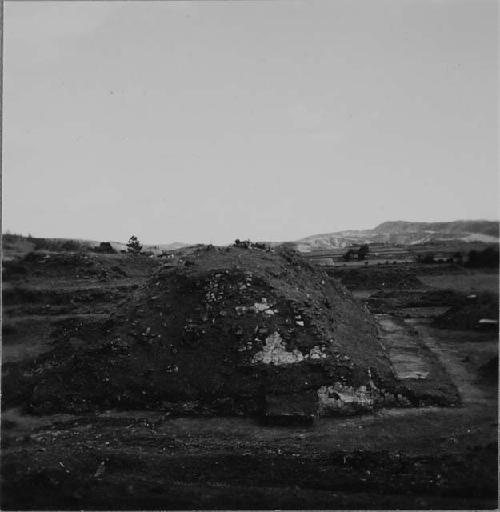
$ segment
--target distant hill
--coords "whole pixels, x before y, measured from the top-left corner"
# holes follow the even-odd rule
[[[419,222],[391,221],[385,222],[375,227],[373,231],[386,234],[419,233],[424,233],[457,234],[483,234],[499,238],[499,222],[495,221],[473,220],[471,221],[435,222]]]
[[[3,250],[4,258],[7,252],[9,256],[18,255],[23,255],[34,250],[63,251],[69,251],[88,250],[100,245],[100,241],[72,238],[26,237],[20,234],[2,233]],[[189,246],[189,244],[177,242],[166,244],[143,244],[143,250],[152,252],[157,255],[163,251],[174,251]],[[122,242],[110,241],[112,248],[119,252],[123,250],[127,250],[126,242]]]
[[[158,245],[159,249],[162,250],[171,250],[171,251],[183,248],[188,246],[192,244],[190,244],[179,242],[175,242],[167,244],[162,244]]]
[[[411,245],[427,243],[438,243],[455,241],[460,242],[474,242],[499,243],[499,221],[472,220],[470,221],[435,222],[421,222],[389,221],[381,224],[372,229],[364,230],[348,230],[324,234],[313,235],[294,242],[299,251],[308,252],[316,250],[323,250],[336,249],[364,243],[382,243],[402,245]]]
[[[143,244],[143,251],[151,251],[154,253],[159,253],[162,251],[174,251],[184,247],[191,245],[189,244],[178,242],[174,242],[167,244]],[[128,246],[123,242],[111,242],[112,247],[117,251],[126,250]],[[99,245],[96,242],[95,245]]]

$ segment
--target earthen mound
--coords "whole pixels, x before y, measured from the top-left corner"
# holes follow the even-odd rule
[[[498,295],[493,293],[483,292],[483,293],[470,295],[462,304],[455,305],[443,314],[436,318],[433,325],[438,328],[462,330],[471,329],[487,329],[498,330],[498,316],[499,306]]]
[[[76,412],[116,408],[161,410],[173,414],[218,414],[263,415],[267,417],[312,417],[318,414],[351,413],[404,399],[378,338],[376,324],[367,309],[358,303],[344,287],[293,252],[283,250],[276,252],[232,247],[225,249],[199,248],[182,267],[163,267],[115,313],[101,337],[81,331],[71,333],[72,343],[62,344],[24,369],[22,391],[4,390],[6,396],[26,401],[33,412]]]
[[[123,255],[95,254],[84,252],[64,252],[60,253],[38,252],[32,252],[23,257],[3,262],[3,272],[2,276],[4,281],[30,281],[34,279],[62,279],[71,280],[78,279],[99,280],[114,279],[122,277],[132,277],[143,276],[146,271],[152,270],[160,264],[156,258],[151,259],[142,255],[135,257],[131,255],[121,256]]]

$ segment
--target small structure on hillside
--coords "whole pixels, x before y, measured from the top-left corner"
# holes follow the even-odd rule
[[[162,250],[160,254],[157,254],[158,259],[159,258],[163,258],[172,260],[175,258],[175,254],[171,252],[164,250]]]
[[[97,245],[93,248],[94,252],[96,252],[106,254],[116,254],[117,252],[112,246],[110,242],[101,242],[98,247]]]

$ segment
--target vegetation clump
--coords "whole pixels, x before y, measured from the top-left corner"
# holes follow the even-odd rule
[[[140,243],[138,239],[135,235],[132,235],[129,240],[127,244],[126,243],[128,253],[136,255],[142,252],[143,247]]]
[[[493,268],[499,268],[499,251],[498,246],[494,247],[488,247],[481,251],[472,250],[469,252],[468,259],[466,266],[472,268],[488,267]]]
[[[234,247],[246,249],[255,249],[266,250],[270,251],[270,247],[268,244],[260,242],[251,242],[248,238],[248,240],[241,241],[240,239],[236,239],[233,245]]]

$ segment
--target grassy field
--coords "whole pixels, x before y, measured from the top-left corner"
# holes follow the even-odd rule
[[[418,275],[418,278],[426,285],[434,288],[455,290],[467,293],[471,293],[481,291],[489,291],[498,293],[499,287],[499,278],[498,271],[494,272],[488,272],[477,270],[465,270],[463,273],[426,275]]]

